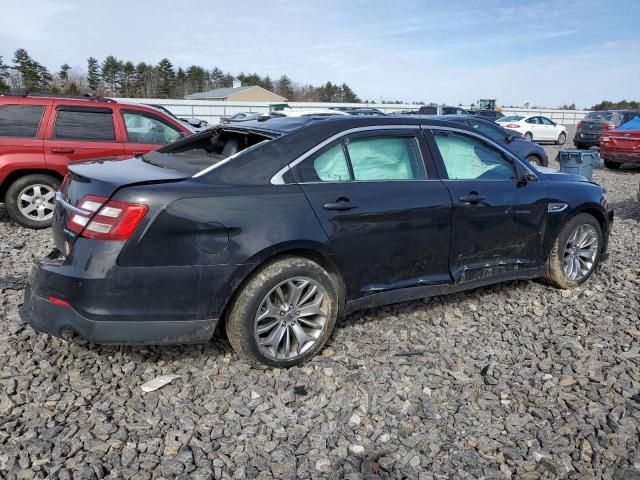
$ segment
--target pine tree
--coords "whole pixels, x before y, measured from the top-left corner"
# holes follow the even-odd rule
[[[347,103],[359,103],[362,101],[358,97],[349,86],[345,82],[340,86],[341,94],[341,101]]]
[[[111,95],[116,95],[120,90],[122,79],[122,75],[123,63],[113,56],[109,55],[104,60],[101,67],[101,77]]]
[[[14,65],[13,69],[20,73],[22,84],[27,91],[45,91],[49,89],[52,78],[46,67],[31,58],[25,49],[19,49],[14,52],[14,57],[13,61]]]
[[[60,69],[58,73],[59,78],[64,81],[68,80],[68,73],[71,68],[67,63],[63,63],[65,64],[61,65]]]
[[[156,68],[158,79],[158,85],[156,91],[158,98],[172,98],[174,93],[175,81],[175,74],[172,63],[167,58],[163,58],[158,64]]]
[[[276,93],[281,96],[288,100],[293,99],[294,95],[294,89],[293,91],[292,81],[286,75],[282,75],[277,82],[276,87]]]
[[[8,66],[3,63],[2,56],[0,56],[0,91],[8,90],[9,86],[7,85],[6,80],[8,77]]]
[[[131,61],[127,61],[122,65],[121,78],[121,87],[120,94],[125,97],[132,97],[134,94],[134,86],[136,74],[136,69],[134,65]]]
[[[100,73],[97,59],[93,57],[89,57],[87,61],[88,65],[87,81],[90,89],[94,91],[98,91],[100,87]]]

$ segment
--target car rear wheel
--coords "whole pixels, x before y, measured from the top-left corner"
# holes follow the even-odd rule
[[[332,276],[318,264],[308,259],[299,257],[285,257],[263,267],[247,282],[237,296],[227,316],[226,325],[228,339],[238,356],[252,363],[281,368],[301,364],[316,355],[323,347],[330,336],[338,316],[338,289]]]
[[[587,149],[586,145],[584,144],[579,143],[575,143],[574,145],[576,149],[582,150]]]
[[[538,156],[534,155],[530,155],[526,157],[527,162],[530,164],[535,167],[540,166],[542,166],[542,162],[540,158]]]
[[[589,214],[582,213],[570,220],[562,229],[555,242],[548,260],[545,278],[552,284],[559,288],[566,289],[574,288],[585,282],[592,274],[599,263],[603,238],[602,229],[596,218]]]
[[[621,165],[622,164],[618,162],[614,162],[610,160],[604,159],[604,164],[607,168],[612,169],[614,170],[619,168]]]
[[[527,141],[532,141],[533,139],[532,134],[530,132],[526,132],[524,136],[524,139]]]
[[[33,174],[20,177],[9,186],[5,198],[5,204],[8,212],[12,219],[22,226],[35,229],[47,228],[51,226],[53,215],[55,195],[60,186],[60,181],[55,177],[44,174]]]
[[[564,145],[566,141],[566,134],[565,132],[561,132],[558,137],[557,141],[556,142],[557,145]]]

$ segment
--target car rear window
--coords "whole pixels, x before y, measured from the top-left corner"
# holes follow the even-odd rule
[[[522,116],[514,115],[512,116],[505,116],[497,120],[501,123],[506,122],[517,122],[523,119],[524,117]]]
[[[112,112],[109,108],[60,107],[59,107],[58,108],[55,124],[54,135],[55,139],[69,139],[91,141],[115,141],[115,133]]]
[[[44,111],[44,106],[28,105],[7,105],[0,107],[0,137],[29,138],[36,138],[39,127]]]
[[[603,111],[596,112],[590,112],[585,116],[585,120],[601,123],[619,123],[621,119],[621,115],[617,112]]]
[[[418,114],[423,115],[436,115],[437,113],[437,107],[435,106],[425,106],[427,107],[422,107],[418,110]]]

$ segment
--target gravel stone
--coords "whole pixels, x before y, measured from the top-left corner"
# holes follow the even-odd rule
[[[607,187],[616,215],[609,247],[610,256],[585,286],[562,292],[537,281],[520,281],[354,313],[338,324],[326,350],[305,365],[287,370],[251,368],[237,360],[225,339],[218,335],[210,344],[177,346],[99,346],[77,339],[63,340],[40,334],[21,324],[17,314],[31,262],[48,254],[53,245],[50,230],[30,231],[12,224],[1,204],[0,208],[0,478],[71,479],[122,478],[141,480],[151,479],[314,478],[390,479],[503,478],[640,479],[640,206],[635,197],[640,179],[640,168],[625,167],[615,171],[596,169],[593,178]],[[140,389],[147,380],[172,374],[181,378],[147,394]],[[545,146],[552,160],[559,147]]]

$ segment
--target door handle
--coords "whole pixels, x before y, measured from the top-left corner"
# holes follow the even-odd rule
[[[487,198],[476,193],[473,192],[468,195],[459,197],[459,201],[462,203],[470,204],[474,205],[485,200]]]
[[[349,199],[342,197],[335,202],[324,203],[323,207],[325,210],[346,211],[352,210],[358,206],[351,204]]]
[[[54,147],[51,149],[52,153],[64,153],[62,154],[74,153],[74,148],[68,147]]]

